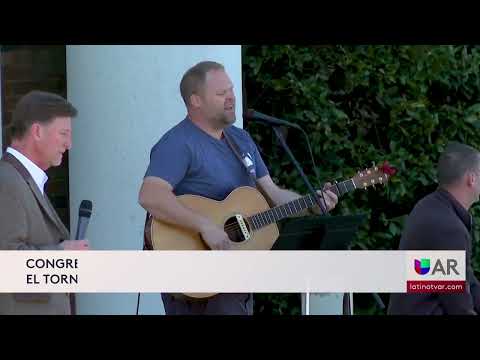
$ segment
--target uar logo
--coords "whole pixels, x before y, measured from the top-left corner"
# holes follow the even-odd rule
[[[457,260],[453,259],[447,259],[446,264],[446,268],[442,263],[441,259],[438,259],[435,264],[432,270],[431,275],[435,275],[438,271],[439,272],[444,275],[450,275],[451,272],[453,272],[457,275],[460,275],[456,268],[458,264]],[[426,258],[419,259],[421,260],[415,259],[414,262],[414,267],[417,274],[421,275],[425,275],[429,273],[430,269],[430,259]]]

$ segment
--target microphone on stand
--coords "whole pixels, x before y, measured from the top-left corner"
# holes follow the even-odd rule
[[[285,120],[279,119],[272,116],[266,115],[256,111],[252,109],[248,109],[244,115],[245,120],[255,121],[274,126],[286,126],[296,128],[303,131],[303,129],[298,125],[294,123],[289,122]]]

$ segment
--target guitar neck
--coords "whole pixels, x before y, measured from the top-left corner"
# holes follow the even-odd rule
[[[254,231],[271,224],[296,215],[307,209],[317,206],[317,202],[311,193],[305,196],[268,210],[249,217],[248,219]],[[339,197],[346,193],[356,189],[355,185],[352,179],[351,179],[335,184],[326,188],[334,193]]]

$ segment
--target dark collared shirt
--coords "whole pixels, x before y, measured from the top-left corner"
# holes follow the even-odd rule
[[[462,294],[442,294],[438,293],[424,294],[391,294],[388,314],[409,314],[428,315],[435,314],[439,315],[446,314],[471,314],[480,313],[480,285],[473,272],[471,265],[472,243],[472,218],[468,211],[446,190],[440,188],[420,200],[415,206],[408,218],[400,242],[399,250],[466,250],[466,278],[467,282],[466,291]]]

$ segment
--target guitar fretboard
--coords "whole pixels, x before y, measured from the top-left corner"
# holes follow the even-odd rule
[[[317,203],[312,194],[310,194],[287,203],[249,217],[248,220],[252,226],[254,231],[263,227],[281,220],[295,215],[309,208],[317,206]],[[352,179],[331,185],[327,189],[335,193],[339,197],[350,191],[354,190],[356,188]]]

